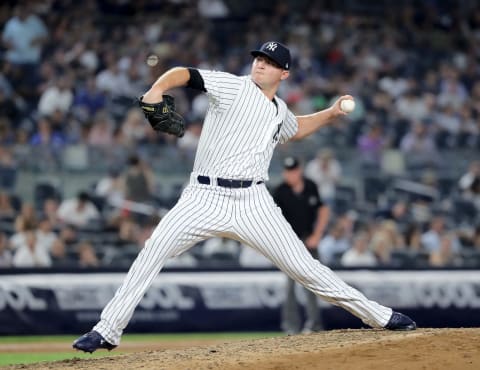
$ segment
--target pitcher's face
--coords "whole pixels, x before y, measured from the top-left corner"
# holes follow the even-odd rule
[[[262,88],[267,86],[271,86],[277,84],[281,81],[285,79],[289,76],[289,71],[283,69],[275,62],[269,58],[261,55],[254,57],[252,65],[251,72],[252,80],[258,85]]]

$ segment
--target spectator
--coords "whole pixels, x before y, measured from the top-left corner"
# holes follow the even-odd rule
[[[108,115],[105,111],[98,111],[95,116],[92,127],[90,129],[88,136],[88,144],[94,147],[102,148],[107,150],[113,145],[114,137],[114,124]]]
[[[476,214],[480,214],[480,177],[476,177],[472,183],[470,189],[470,194],[465,194],[463,195],[466,199],[471,201],[476,208],[477,211]]]
[[[47,41],[48,31],[43,21],[38,16],[33,13],[29,3],[19,3],[16,7],[14,13],[16,14],[7,21],[3,30],[2,39],[7,48],[6,59],[13,64],[21,66],[28,65],[37,65],[40,61],[43,44]]]
[[[47,40],[49,33],[42,19],[35,14],[32,9],[32,3],[28,2],[21,2],[16,4],[13,16],[7,20],[3,29],[2,39],[3,43],[7,50],[5,54],[5,59],[12,67],[12,73],[15,77],[13,83],[17,92],[24,97],[29,104],[33,105],[37,97],[37,93],[35,87],[38,81],[38,67],[41,61],[43,46]]]
[[[161,219],[158,215],[154,214],[147,218],[146,222],[141,223],[140,228],[138,235],[137,245],[140,247],[143,246],[146,241],[152,234],[156,226],[157,226]]]
[[[79,241],[78,236],[77,230],[72,226],[70,225],[63,225],[59,232],[59,238],[61,242],[65,244],[65,247],[69,249]]]
[[[10,84],[0,71],[0,139],[0,144],[11,141],[10,125],[10,121],[17,122],[22,112],[19,107],[15,100],[17,97],[13,95],[13,90]]]
[[[209,102],[207,96],[203,94],[198,94],[194,98],[193,97],[191,111],[192,109],[192,116],[194,120],[201,120],[201,117],[204,117],[207,111]],[[479,86],[480,88],[480,83]]]
[[[413,222],[409,224],[408,224],[403,234],[404,235],[405,245],[407,249],[418,252],[422,250],[421,238],[422,236],[422,230],[419,224]]]
[[[38,112],[43,116],[49,117],[56,111],[60,111],[64,115],[69,111],[72,105],[73,101],[73,95],[71,87],[71,83],[67,76],[59,76],[57,80],[49,87],[44,91],[40,98],[38,106]]]
[[[442,72],[443,72],[442,79],[440,85],[440,93],[438,97],[438,104],[441,106],[445,106],[450,105],[453,107],[460,108],[467,99],[469,94],[465,86],[461,81],[459,77],[459,73],[452,67],[445,67]]]
[[[76,249],[78,254],[78,263],[79,267],[84,268],[91,268],[100,266],[100,262],[91,243],[87,241],[83,241],[78,245]]]
[[[375,214],[375,218],[378,220],[391,220],[395,222],[400,229],[404,228],[410,219],[409,211],[407,202],[403,200],[396,200],[391,206],[386,208],[387,209],[382,209],[378,210]]]
[[[35,230],[27,230],[25,233],[25,237],[23,242],[19,245],[15,252],[13,259],[13,267],[50,267],[52,263],[48,250],[40,243],[39,243],[34,231]]]
[[[396,108],[401,117],[411,121],[415,121],[420,120],[427,118],[428,113],[428,105],[426,100],[422,98],[419,91],[411,87],[405,94],[397,99],[395,103]]]
[[[14,157],[12,152],[10,148],[0,146],[0,189],[13,190],[16,184],[17,176],[17,168]]]
[[[121,218],[119,222],[118,229],[118,243],[122,245],[136,244],[138,240],[140,229],[138,224],[134,221],[132,217],[127,216]]]
[[[54,152],[58,152],[66,144],[65,139],[60,133],[53,130],[52,125],[50,119],[46,117],[41,117],[38,122],[38,128],[30,140],[30,145],[41,147],[47,150]]]
[[[229,10],[223,0],[199,0],[198,5],[198,11],[201,16],[209,19],[224,18],[229,15]]]
[[[6,192],[0,190],[0,220],[12,220],[12,222],[15,218],[16,212],[11,202],[11,200],[10,195]]]
[[[225,65],[230,72],[241,71],[246,61],[236,55],[240,41],[253,45],[261,29],[257,11],[247,14],[231,2],[213,0],[192,5],[178,0],[174,6],[162,13],[160,22],[143,22],[141,28],[134,24],[126,30],[124,24],[129,22],[130,14],[116,13],[121,22],[113,23],[104,17],[94,21],[89,15],[100,11],[98,2],[88,2],[80,6],[71,2],[22,2],[8,1],[2,5],[4,25],[2,32],[4,57],[0,67],[0,116],[8,117],[8,121],[0,119],[0,152],[7,153],[9,174],[26,171],[57,170],[63,163],[59,154],[71,142],[87,143],[87,127],[94,119],[94,115],[107,107],[116,120],[123,116],[126,105],[112,104],[110,97],[135,96],[132,92],[142,85],[147,86],[159,72],[177,59],[185,65]],[[422,5],[410,16],[408,8],[401,27],[394,21],[368,13],[355,13],[355,23],[342,16],[332,16],[340,7],[334,4],[328,10],[309,7],[308,22],[300,24],[294,21],[304,9],[303,3],[273,7],[271,17],[273,24],[282,24],[285,39],[299,39],[301,46],[292,49],[298,73],[290,78],[288,89],[279,92],[291,91],[296,107],[302,111],[304,106],[321,105],[347,86],[357,98],[357,108],[363,103],[366,110],[376,117],[381,117],[383,132],[387,136],[394,132],[408,165],[406,176],[411,176],[410,171],[432,167],[457,176],[461,166],[455,161],[441,161],[457,147],[473,158],[480,139],[480,85],[479,72],[472,53],[479,33],[478,10],[469,13],[471,1],[456,3],[457,8],[441,4],[442,11],[429,14],[427,21],[443,27],[434,35],[451,33],[461,38],[461,43],[444,43],[441,50],[433,44],[425,48],[422,43],[436,40],[430,28],[414,17],[423,11]],[[115,134],[113,141],[99,129],[92,142],[101,147],[101,161],[90,155],[94,167],[124,162],[129,152],[138,152],[139,142],[155,149],[152,157],[157,161],[166,149],[177,155],[183,140],[155,133],[148,125],[130,127],[123,134],[123,127],[112,122],[110,127]],[[80,122],[68,120],[58,107],[49,109],[50,130],[45,129],[34,114],[41,96],[55,107],[58,99],[51,99],[51,91],[59,76],[64,76],[76,85],[70,87],[75,93],[72,113]],[[315,147],[317,140],[326,140],[340,150],[339,144],[349,146],[341,153],[348,158],[348,176],[356,176],[354,164],[349,154],[358,137],[363,120],[355,121],[357,110],[350,125],[338,124],[348,136],[320,135],[308,143]],[[209,99],[206,95],[189,92],[182,108],[185,117],[193,119],[203,115]],[[448,199],[441,203],[415,201],[410,213],[421,223],[429,221],[435,207],[446,205]],[[191,29],[180,35],[174,34],[170,25],[171,11],[195,19]],[[0,170],[0,187],[23,192],[28,191],[24,183],[13,182]],[[382,36],[371,38],[358,27],[367,18]],[[155,68],[140,62],[149,53],[155,53],[161,59]],[[463,200],[473,203],[472,187],[461,188]],[[247,24],[250,30],[243,41],[239,39],[237,29]],[[416,124],[424,125],[425,133],[415,137]],[[226,22],[215,22],[214,26],[203,20],[226,17]],[[317,43],[336,46],[325,51],[315,47]],[[134,6],[136,14],[147,9],[142,4]],[[452,18],[454,27],[446,26],[442,20]],[[258,10],[263,5],[251,3],[248,8]],[[322,24],[317,33],[312,24]],[[310,146],[304,146],[305,154],[309,155]],[[327,58],[316,58],[324,52]],[[439,144],[447,146],[439,152]],[[413,41],[411,34],[418,35]],[[455,32],[458,23],[460,32]]]
[[[370,247],[376,257],[379,264],[384,265],[390,265],[392,261],[391,259],[393,251],[402,249],[405,245],[402,235],[398,231],[396,223],[391,220],[387,220],[380,223],[372,236]]]
[[[105,200],[111,204],[117,204],[121,202],[124,198],[124,193],[123,182],[122,178],[121,173],[118,169],[111,169],[107,175],[101,178],[98,182],[95,187],[95,194]]]
[[[480,252],[480,224],[478,224],[475,229],[474,232],[472,239],[473,241],[473,246],[475,249],[476,250]]]
[[[456,145],[460,148],[474,148],[478,140],[480,133],[480,126],[475,119],[473,111],[468,103],[459,112],[460,116],[460,131]]]
[[[79,108],[81,113],[79,113],[82,118],[94,117],[96,113],[104,109],[106,105],[106,98],[105,93],[99,90],[96,85],[95,78],[91,76],[89,76],[86,81],[85,86],[78,88],[78,89],[74,97],[73,104],[74,108]]]
[[[370,239],[369,234],[365,231],[361,231],[355,235],[352,247],[345,252],[341,257],[340,264],[345,267],[373,267],[377,265],[377,261],[375,256],[369,248],[370,243]]]
[[[42,217],[48,219],[53,228],[56,229],[59,227],[62,222],[58,215],[59,201],[60,200],[52,198],[48,198],[43,201],[41,213]]]
[[[149,166],[138,157],[134,155],[129,158],[128,167],[123,174],[124,189],[125,199],[131,201],[141,203],[149,203],[152,201],[152,197],[154,190],[154,175]]]
[[[435,118],[436,140],[437,146],[440,148],[454,147],[455,143],[457,140],[457,136],[460,132],[462,123],[461,118],[453,108],[451,105],[447,105],[436,113]]]
[[[359,216],[357,212],[353,210],[349,210],[337,216],[337,223],[342,226],[344,237],[350,243],[353,238],[355,229],[358,226],[357,223],[359,220]]]
[[[427,252],[439,251],[441,246],[441,239],[447,232],[445,218],[442,216],[435,216],[431,221],[429,227],[426,232],[422,233],[421,240],[422,246]],[[460,251],[460,244],[457,238],[450,234],[450,238],[449,236],[452,251],[456,253]]]
[[[439,162],[439,157],[433,136],[429,133],[428,128],[425,124],[417,121],[412,123],[412,127],[401,140],[400,145],[400,149],[405,156],[408,164],[411,168],[413,166],[418,167],[437,166]]]
[[[12,147],[12,153],[17,162],[18,166],[21,168],[28,168],[32,161],[32,151],[29,142],[29,135],[28,131],[24,128],[19,128],[15,133],[15,142]]]
[[[53,232],[52,225],[49,219],[43,216],[39,221],[37,230],[36,231],[37,242],[40,244],[50,252],[58,239],[57,233]]]
[[[11,267],[12,263],[12,254],[9,248],[8,247],[7,238],[5,234],[1,231],[0,232],[0,268],[7,268]]]
[[[17,216],[16,218],[16,222],[23,222],[24,227],[22,228],[27,229],[34,229],[37,227],[38,223],[36,212],[33,204],[29,202],[24,202],[21,207],[20,212]]]
[[[382,127],[378,124],[374,124],[368,128],[366,133],[362,134],[358,139],[357,148],[364,166],[366,166],[369,168],[378,168],[379,167],[383,152],[387,144],[386,140],[383,133]]]
[[[50,250],[50,255],[52,262],[52,267],[58,268],[65,267],[72,267],[72,262],[68,256],[66,247],[64,242],[57,238],[51,246]]]
[[[0,85],[0,144],[3,148],[3,146],[11,146],[14,142],[14,134],[12,131],[12,126],[11,122],[8,118],[8,113],[5,109],[2,102],[3,96],[2,98],[1,87]],[[1,79],[0,81],[1,84]],[[1,74],[0,77],[1,78]]]
[[[26,222],[24,218],[17,215],[15,219],[14,226],[14,233],[10,236],[9,241],[9,248],[13,250],[15,250],[23,243],[25,239],[25,235],[27,228]]]
[[[188,160],[193,160],[199,141],[202,129],[202,125],[200,121],[194,121],[187,126],[184,136],[177,141],[177,145],[181,152],[186,156]]]
[[[339,257],[346,251],[350,248],[350,242],[347,236],[345,228],[342,223],[342,222],[338,220],[335,223],[332,228],[324,238],[320,242],[318,246],[318,252],[320,257],[320,261],[327,266],[331,266],[337,263],[336,258]]]
[[[459,180],[458,185],[463,195],[467,198],[473,197],[472,185],[474,185],[475,181],[480,179],[480,160],[475,160],[470,163],[467,172],[463,174]]]
[[[429,256],[429,265],[433,267],[443,267],[455,265],[457,261],[456,262],[455,254],[453,250],[454,242],[454,237],[447,233],[441,236],[440,240],[440,244],[436,250],[431,250]]]
[[[144,142],[147,138],[147,131],[151,129],[149,125],[145,123],[144,117],[140,110],[133,108],[127,112],[125,120],[121,126],[123,137],[127,146],[132,147],[139,143]]]
[[[106,56],[105,55],[107,67],[99,73],[96,77],[96,85],[99,90],[105,93],[110,97],[129,96],[130,92],[130,88],[129,81],[127,74],[118,67],[117,58],[113,52],[108,52]]]
[[[91,202],[88,194],[82,191],[78,193],[76,197],[64,200],[60,205],[57,214],[62,222],[80,228],[87,226],[91,222],[99,219],[100,215],[95,205]]]
[[[336,187],[340,179],[341,173],[341,165],[334,157],[333,152],[329,149],[322,149],[318,154],[316,158],[307,163],[305,170],[305,176],[309,178],[316,183],[320,196],[325,203],[332,206],[335,198]]]

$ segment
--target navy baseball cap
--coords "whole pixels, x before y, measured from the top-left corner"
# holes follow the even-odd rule
[[[291,170],[295,169],[299,167],[300,163],[298,159],[294,157],[286,157],[283,162],[283,166],[285,170]]]
[[[265,56],[269,58],[275,62],[282,68],[286,70],[290,70],[291,61],[291,57],[289,49],[284,45],[279,42],[274,41],[270,41],[263,44],[259,50],[252,50],[251,55],[255,57],[261,55]]]

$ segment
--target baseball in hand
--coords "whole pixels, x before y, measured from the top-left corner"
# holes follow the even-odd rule
[[[348,113],[352,112],[355,108],[355,101],[352,99],[345,99],[340,102],[340,107],[343,112]]]

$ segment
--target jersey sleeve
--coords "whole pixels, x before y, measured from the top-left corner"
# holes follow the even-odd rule
[[[244,82],[241,78],[232,74],[224,72],[203,70],[199,69],[198,71],[203,79],[206,92],[211,104],[217,109],[221,111],[226,110],[233,102]]]
[[[280,134],[279,143],[283,144],[285,143],[298,132],[298,124],[297,119],[293,113],[289,110],[287,110],[286,116],[284,122],[280,131]]]

